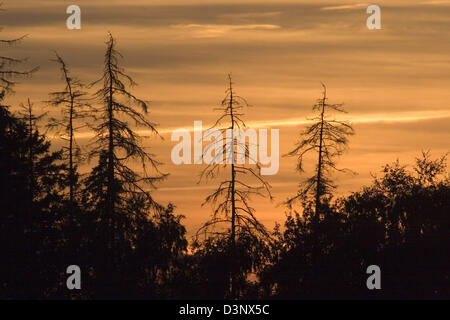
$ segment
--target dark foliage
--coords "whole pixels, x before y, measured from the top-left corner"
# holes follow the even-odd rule
[[[450,211],[450,182],[446,173],[445,156],[432,161],[428,153],[423,153],[422,157],[417,159],[413,172],[396,162],[383,168],[381,177],[375,178],[371,185],[345,198],[341,198],[329,206],[322,220],[315,222],[311,217],[313,213],[311,207],[304,208],[304,215],[294,214],[288,216],[284,231],[275,233],[277,240],[273,246],[272,264],[260,273],[261,281],[266,288],[277,297],[284,298],[420,298],[446,298],[450,296],[449,267]],[[379,265],[382,271],[382,290],[369,291],[366,287],[366,268],[373,264]],[[313,260],[313,240],[318,246],[318,256]]]

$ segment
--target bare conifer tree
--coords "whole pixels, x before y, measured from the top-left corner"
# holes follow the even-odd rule
[[[77,143],[75,137],[76,131],[87,126],[85,123],[80,125],[79,120],[83,119],[89,116],[89,112],[91,111],[89,102],[87,98],[87,92],[83,91],[84,86],[78,79],[71,76],[67,65],[63,59],[55,52],[56,57],[53,61],[59,64],[60,68],[61,76],[65,84],[64,90],[50,93],[50,101],[47,102],[52,106],[61,107],[62,118],[50,118],[48,126],[52,129],[55,128],[60,135],[60,138],[67,142],[67,146],[63,146],[63,157],[68,160],[69,170],[68,178],[69,182],[69,199],[71,203],[74,201],[74,196],[77,178],[76,179],[77,165],[81,159],[81,148]]]
[[[107,49],[105,55],[103,76],[91,85],[101,84],[101,88],[94,95],[102,102],[103,107],[97,110],[97,117],[100,122],[93,127],[95,134],[95,145],[90,152],[90,157],[105,157],[106,182],[106,195],[105,212],[109,220],[109,226],[116,230],[121,226],[111,226],[113,216],[127,210],[127,203],[128,199],[144,198],[152,209],[161,209],[160,205],[154,200],[146,187],[155,188],[155,183],[164,179],[167,175],[160,172],[158,168],[160,162],[154,159],[154,155],[147,152],[141,145],[141,137],[129,125],[127,120],[131,120],[137,126],[144,127],[158,136],[158,132],[154,123],[148,121],[144,115],[148,112],[148,102],[138,98],[129,91],[129,87],[137,84],[130,78],[119,65],[119,61],[122,56],[115,48],[116,42],[110,33],[107,42]],[[138,161],[142,166],[142,175],[131,168],[129,162],[133,160]],[[149,175],[148,164],[155,174]],[[143,113],[135,109],[140,108]]]
[[[322,82],[323,91],[322,98],[318,99],[312,110],[319,114],[311,119],[315,122],[301,133],[301,140],[297,143],[295,147],[287,156],[297,156],[297,170],[303,173],[303,159],[306,154],[313,151],[317,152],[318,158],[314,175],[307,179],[305,183],[300,185],[300,189],[297,195],[285,201],[290,208],[295,201],[304,199],[309,194],[314,194],[315,210],[315,220],[320,218],[322,196],[329,195],[335,187],[330,176],[333,171],[343,171],[346,169],[337,169],[335,162],[335,158],[343,154],[348,144],[348,136],[354,134],[354,130],[349,122],[329,118],[330,111],[347,112],[341,108],[343,104],[332,104],[328,103],[326,87]]]
[[[236,278],[237,274],[236,257],[236,240],[239,235],[248,234],[260,234],[268,236],[264,227],[257,219],[254,214],[255,210],[249,205],[250,195],[268,196],[272,200],[270,186],[261,176],[259,162],[251,155],[248,143],[236,140],[237,136],[236,131],[247,127],[241,118],[243,114],[242,109],[248,105],[246,100],[235,93],[231,76],[228,75],[229,82],[225,97],[221,103],[221,107],[214,109],[221,112],[221,116],[209,130],[218,129],[222,134],[215,137],[214,142],[208,145],[203,152],[203,157],[210,152],[209,148],[223,151],[216,153],[211,161],[207,162],[207,167],[201,172],[200,181],[204,178],[208,180],[221,176],[221,171],[225,170],[225,180],[221,181],[217,189],[205,199],[204,205],[209,203],[215,207],[211,219],[204,224],[197,232],[197,237],[202,234],[206,237],[211,235],[229,237],[230,257],[229,293],[231,299],[236,299]],[[239,157],[247,162],[255,163],[254,168],[245,164],[235,163]],[[207,132],[204,137],[209,137]]]

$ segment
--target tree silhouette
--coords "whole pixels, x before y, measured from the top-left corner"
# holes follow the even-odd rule
[[[449,229],[450,188],[445,155],[434,159],[426,152],[417,158],[412,171],[398,161],[383,167],[380,176],[374,177],[373,182],[348,196],[339,198],[324,209],[324,217],[319,221],[312,223],[308,216],[314,212],[313,206],[305,207],[306,215],[288,215],[283,231],[275,230],[270,262],[259,275],[266,296],[274,296],[280,298],[362,298],[366,299],[381,298],[444,298],[449,296],[448,281],[448,245]],[[383,270],[383,290],[373,291],[367,290],[365,269],[372,264],[378,264]]]
[[[35,193],[35,188],[34,184],[35,180],[35,169],[34,171],[35,163],[35,139],[39,138],[38,133],[37,122],[41,120],[46,114],[35,115],[33,112],[33,105],[28,97],[27,105],[21,104],[21,110],[19,113],[20,119],[24,121],[27,126],[28,136],[27,161],[28,159],[28,177],[29,181],[28,185],[29,197],[28,195],[29,210],[29,214],[31,217],[32,211],[33,201]]]
[[[342,104],[332,104],[328,103],[326,87],[322,82],[323,91],[322,98],[318,99],[316,103],[313,107],[313,111],[317,111],[319,114],[311,119],[315,122],[305,129],[301,134],[301,139],[292,151],[286,155],[297,157],[297,170],[303,173],[303,159],[305,155],[311,151],[316,151],[318,155],[317,163],[314,175],[306,180],[305,184],[302,185],[296,196],[289,198],[286,202],[290,208],[295,201],[303,199],[308,194],[313,192],[315,200],[315,210],[314,215],[315,219],[319,219],[322,203],[322,199],[325,195],[329,195],[335,187],[329,175],[335,170],[344,171],[337,168],[335,162],[336,157],[342,155],[348,142],[348,136],[354,133],[352,126],[346,121],[337,120],[328,118],[329,111],[345,112],[342,108]]]
[[[17,298],[36,297],[42,294],[46,286],[40,266],[43,266],[40,254],[45,250],[43,239],[48,236],[45,232],[45,228],[40,219],[42,215],[49,212],[51,207],[57,203],[60,184],[60,168],[55,162],[58,158],[58,153],[49,153],[49,142],[37,131],[34,124],[35,118],[31,110],[31,103],[29,102],[26,122],[10,112],[11,107],[4,102],[7,93],[11,93],[18,78],[30,76],[38,68],[28,71],[20,71],[15,68],[25,60],[1,55],[0,60],[0,205],[1,209],[0,220],[0,252],[2,252],[2,260],[0,264],[0,298]],[[0,46],[10,46],[18,44],[24,37],[10,40],[0,39]]]
[[[154,134],[159,135],[154,123],[148,121],[143,114],[135,110],[137,106],[146,114],[148,109],[147,102],[136,97],[128,91],[126,82],[130,87],[137,84],[130,78],[119,65],[119,60],[122,56],[115,48],[115,39],[109,34],[105,56],[103,76],[91,85],[101,84],[101,88],[94,94],[103,104],[103,108],[99,111],[102,121],[94,127],[96,135],[96,146],[90,151],[90,156],[97,156],[106,151],[107,161],[107,180],[106,203],[108,214],[113,215],[118,198],[115,183],[116,179],[123,183],[123,190],[125,194],[132,197],[144,194],[152,206],[159,209],[159,206],[144,189],[143,184],[155,189],[155,183],[165,178],[166,174],[161,174],[158,168],[159,162],[140,145],[140,138],[123,119],[127,117],[137,125],[147,128]],[[137,159],[141,162],[143,169],[143,176],[141,176],[127,166],[126,162],[131,159]],[[146,166],[147,162],[156,173],[156,176],[150,176]]]
[[[187,249],[186,230],[172,203],[164,207],[151,197],[156,184],[167,176],[158,170],[159,164],[154,155],[147,152],[134,128],[139,126],[158,136],[155,124],[146,119],[148,103],[130,93],[134,82],[120,66],[121,55],[115,48],[115,39],[109,33],[102,77],[91,85],[100,86],[95,94],[101,106],[93,109],[95,138],[89,156],[98,160],[84,180],[78,177],[80,147],[76,142],[76,132],[89,108],[89,100],[81,82],[72,76],[64,60],[55,54],[65,84],[63,90],[50,93],[50,104],[59,107],[64,115],[59,119],[51,119],[50,127],[57,127],[61,137],[67,141],[62,150],[55,150],[37,122],[44,116],[37,113],[30,99],[17,111],[5,102],[6,95],[12,93],[18,78],[29,76],[35,70],[19,71],[22,60],[0,55],[0,299],[88,299],[122,298],[166,299],[220,298],[243,299],[278,298],[365,298],[450,298],[449,240],[450,236],[450,176],[447,169],[447,154],[433,159],[430,152],[422,152],[411,167],[395,162],[384,166],[370,184],[347,196],[333,197],[332,173],[337,169],[335,159],[344,152],[353,130],[349,122],[330,119],[330,112],[344,112],[342,104],[329,104],[325,84],[322,96],[312,108],[317,114],[289,155],[297,157],[297,169],[302,172],[306,155],[315,151],[318,155],[315,172],[287,202],[291,209],[294,202],[299,200],[303,211],[289,210],[283,229],[278,224],[270,234],[258,220],[251,205],[252,195],[271,198],[271,187],[260,175],[254,140],[242,131],[246,126],[242,119],[247,102],[237,95],[230,74],[218,120],[202,137],[213,142],[204,149],[202,157],[206,164],[199,181],[219,180],[217,188],[203,201],[213,207],[211,218],[197,231],[191,253]],[[76,263],[83,271],[83,290],[69,291],[65,286],[67,263]],[[368,290],[366,268],[373,264],[380,265],[383,275],[383,290]],[[25,37],[0,41],[0,46],[16,45]],[[142,171],[133,169],[136,162],[142,164]]]
[[[26,71],[20,71],[14,68],[18,65],[26,60],[24,59],[19,59],[11,57],[0,55],[0,91],[12,91],[13,86],[16,84],[16,78],[27,77],[39,69],[37,67],[33,69]],[[27,36],[23,36],[18,38],[12,39],[0,39],[0,46],[12,46],[18,44]],[[0,3],[0,11],[3,11],[2,7],[2,3]]]
[[[195,260],[195,265],[192,269],[198,272],[189,274],[190,280],[198,278],[197,283],[197,289],[193,292],[191,285],[189,293],[199,298],[216,299],[231,298],[230,287],[230,271],[233,271],[233,284],[236,294],[235,298],[244,299],[254,299],[259,297],[257,287],[248,276],[251,274],[255,274],[266,267],[269,260],[269,256],[268,252],[269,248],[267,239],[258,234],[244,233],[238,233],[236,237],[236,243],[233,254],[231,250],[229,237],[209,237],[202,243],[194,247],[195,249],[193,257]],[[230,262],[231,255],[235,260]],[[231,266],[237,269],[230,270]]]
[[[93,127],[95,137],[89,157],[98,157],[99,161],[97,166],[93,168],[92,173],[85,181],[83,200],[88,210],[93,212],[98,217],[100,224],[98,231],[106,247],[99,248],[101,254],[106,256],[102,264],[103,276],[108,281],[121,276],[112,276],[108,273],[119,271],[123,276],[123,269],[121,265],[134,250],[131,246],[133,235],[136,231],[136,224],[139,214],[147,217],[150,211],[157,213],[166,209],[153,199],[150,190],[156,188],[156,183],[164,179],[167,175],[160,172],[158,168],[160,164],[155,158],[153,154],[148,153],[142,145],[142,138],[129,125],[127,121],[132,120],[136,126],[144,127],[152,133],[158,135],[155,124],[147,120],[145,116],[148,110],[147,102],[136,97],[129,91],[129,87],[136,84],[131,77],[127,75],[119,65],[119,61],[122,56],[115,48],[115,39],[109,33],[105,56],[103,73],[100,79],[94,82],[92,86],[100,85],[94,96],[104,105],[96,111],[97,122]],[[141,174],[130,167],[130,161],[136,161],[142,165]],[[152,169],[153,176],[149,174]],[[143,113],[137,110],[139,107]]]
[[[242,109],[248,105],[246,100],[235,93],[231,75],[227,75],[229,82],[225,97],[221,103],[221,107],[214,109],[220,111],[221,115],[212,127],[205,133],[205,138],[210,138],[214,133],[213,129],[217,129],[221,134],[215,136],[214,142],[208,145],[203,152],[203,159],[209,154],[213,148],[217,151],[207,163],[207,167],[202,171],[200,179],[213,179],[220,174],[221,169],[228,169],[229,177],[219,183],[218,188],[211,194],[207,196],[203,205],[209,203],[214,206],[214,211],[211,219],[204,224],[197,232],[197,238],[200,233],[218,235],[227,237],[229,242],[229,263],[230,267],[229,296],[232,300],[236,298],[237,274],[238,267],[237,265],[236,238],[242,235],[255,233],[266,236],[268,235],[264,226],[255,218],[254,209],[249,205],[250,195],[268,196],[272,199],[270,191],[270,186],[261,176],[259,171],[260,165],[251,152],[249,143],[240,140],[236,141],[243,132],[239,130],[247,127],[241,118],[243,114]],[[245,161],[256,164],[254,167],[246,166]],[[257,185],[249,183],[249,179],[256,181]],[[229,226],[229,230],[223,229]]]
[[[81,155],[81,149],[77,143],[75,137],[76,131],[86,126],[86,124],[78,124],[79,120],[84,119],[89,115],[88,111],[92,111],[87,97],[87,92],[83,91],[84,85],[77,79],[71,76],[67,65],[61,56],[55,52],[56,57],[53,61],[59,64],[60,68],[61,76],[64,82],[65,86],[63,90],[50,93],[50,99],[48,102],[51,106],[61,107],[62,118],[51,118],[47,126],[52,129],[55,128],[60,135],[60,138],[67,142],[68,145],[63,147],[64,157],[68,162],[69,199],[72,204],[74,201],[74,195],[77,182],[77,165]]]
[[[65,168],[58,163],[61,158],[60,152],[50,152],[50,144],[38,130],[35,122],[39,117],[34,115],[30,101],[27,106],[24,120],[10,113],[9,108],[1,103],[0,112],[0,170],[1,174],[0,193],[0,204],[2,211],[0,218],[0,241],[1,251],[4,255],[1,265],[1,277],[0,282],[7,297],[25,298],[41,296],[49,284],[48,280],[53,276],[50,271],[47,253],[54,250],[51,230],[56,227],[54,210],[61,202],[61,193],[64,187],[63,174]],[[4,97],[1,93],[0,100]]]
[[[448,213],[450,206],[450,188],[446,160],[446,154],[433,160],[429,152],[423,152],[416,160],[412,171],[398,161],[384,166],[381,171],[381,176],[375,177],[373,183],[343,200],[343,211],[347,212],[353,227],[350,234],[354,243],[358,245],[358,256],[365,259],[364,248],[373,247],[378,249],[377,259],[386,271],[385,283],[386,297],[432,298],[449,296],[448,279],[449,275],[448,262],[449,247],[447,239],[450,235],[450,217]],[[375,225],[382,226],[384,232],[374,237]],[[373,222],[371,226],[360,222],[368,221],[367,217]],[[372,236],[372,241],[368,244],[368,238]],[[377,242],[376,247],[372,244]],[[359,225],[354,222],[359,221]]]

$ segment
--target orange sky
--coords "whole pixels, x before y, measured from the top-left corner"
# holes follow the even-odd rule
[[[5,0],[3,7],[8,11],[0,13],[1,37],[8,38],[28,34],[28,38],[19,46],[5,49],[5,55],[30,58],[26,64],[30,67],[40,65],[40,71],[31,79],[23,80],[9,100],[13,104],[24,101],[28,96],[38,105],[48,98],[48,92],[61,89],[57,67],[51,61],[53,50],[57,50],[69,64],[73,73],[86,82],[98,79],[101,69],[107,31],[111,31],[117,40],[119,50],[124,56],[123,65],[139,84],[134,90],[136,95],[151,100],[150,119],[157,122],[165,140],[150,139],[145,141],[164,163],[162,170],[172,174],[161,186],[154,196],[162,202],[174,201],[178,212],[183,214],[190,234],[208,218],[211,211],[209,207],[200,208],[200,204],[212,188],[212,184],[196,184],[202,165],[172,165],[169,152],[175,143],[170,141],[170,132],[178,127],[193,128],[193,120],[202,120],[205,128],[217,115],[213,110],[223,98],[227,73],[232,72],[237,92],[246,98],[253,107],[249,108],[245,118],[253,128],[280,128],[280,154],[289,151],[311,112],[311,106],[321,93],[320,81],[327,83],[330,102],[343,102],[356,131],[350,142],[348,153],[337,163],[358,172],[357,176],[340,174],[336,176],[340,193],[346,193],[370,182],[370,173],[376,173],[383,164],[399,158],[402,162],[411,163],[421,150],[431,149],[435,156],[449,151],[450,99],[449,81],[450,67],[450,1],[377,1],[381,8],[382,30],[369,31],[366,27],[366,3],[355,1],[267,1],[245,0],[214,1],[168,0],[93,1]],[[271,227],[275,221],[284,222],[284,208],[278,204],[295,191],[301,176],[294,172],[294,159],[281,158],[279,174],[267,177],[273,188],[274,202],[256,199],[253,204],[261,221]],[[82,29],[77,31],[66,30],[66,9],[69,4],[78,4],[82,11]],[[89,132],[80,134],[80,143],[88,141]]]

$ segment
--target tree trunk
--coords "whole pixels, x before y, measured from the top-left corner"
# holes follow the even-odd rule
[[[115,193],[114,188],[114,138],[113,121],[114,117],[113,112],[113,73],[111,69],[111,59],[112,55],[113,43],[111,43],[109,48],[108,55],[108,62],[109,82],[107,107],[108,117],[109,142],[107,154],[108,158],[107,171],[107,194],[106,213],[107,227],[105,231],[107,232],[107,245],[110,250],[113,248],[114,244],[115,235],[114,220]]]
[[[33,156],[34,158],[33,149],[33,118],[32,107],[29,97],[28,99],[29,133],[28,141],[29,155],[28,153],[29,171],[29,188],[28,211],[28,215],[25,220],[25,228],[29,227],[30,222],[32,217],[32,213],[34,190],[34,167]]]
[[[317,179],[316,186],[315,213],[314,220],[319,220],[320,216],[321,199],[320,198],[322,194],[322,164],[323,158],[322,160],[323,136],[324,117],[326,98],[326,88],[324,85],[324,90],[322,102],[321,121],[320,133],[319,138],[319,145],[318,160]]]
[[[235,159],[234,150],[234,125],[233,102],[233,97],[231,77],[230,78],[229,88],[230,90],[230,106],[231,128],[231,140],[231,149],[230,151],[232,155],[231,174],[231,202],[232,206],[231,227],[230,246],[231,244],[231,289],[230,291],[231,299],[236,299],[236,273],[237,269],[236,262],[236,237],[235,224],[236,216],[235,193],[235,176],[234,157]]]
[[[69,127],[69,194],[70,202],[71,206],[72,206],[74,199],[74,186],[75,182],[74,179],[73,156],[73,125],[74,103],[74,97],[69,79],[67,73],[65,72],[66,79],[68,87],[71,100],[70,101]]]

